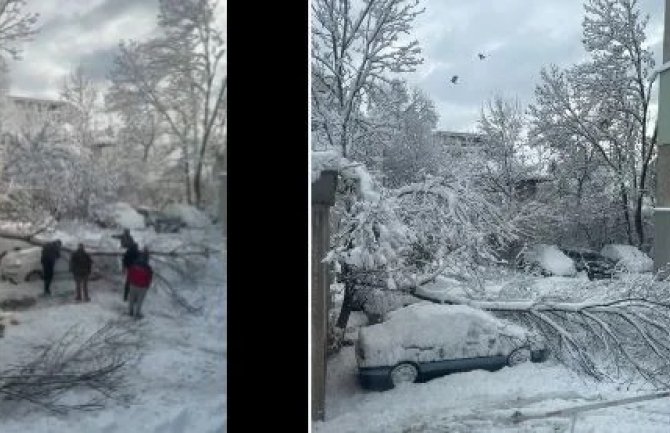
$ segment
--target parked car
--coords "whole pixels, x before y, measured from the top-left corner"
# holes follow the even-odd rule
[[[482,369],[493,371],[506,366],[514,366],[528,361],[541,362],[547,359],[548,350],[543,341],[535,334],[513,323],[497,318],[489,313],[463,305],[444,305],[427,302],[420,302],[391,312],[386,322],[360,328],[355,348],[361,385],[367,388],[389,389],[404,383],[420,382],[451,373]]]
[[[578,272],[586,271],[589,280],[600,279],[607,279],[612,278],[615,273],[616,262],[592,250],[576,248],[562,248],[563,253],[572,259]]]
[[[145,223],[147,227],[153,227],[156,233],[178,233],[182,228],[186,227],[186,223],[178,217],[169,215],[157,210],[146,208],[138,208],[137,212],[141,214],[145,219]]]
[[[43,279],[43,272],[41,262],[41,247],[30,247],[9,252],[3,256],[0,262],[0,279],[7,280],[15,284],[25,281],[33,281]],[[54,278],[56,279],[72,277],[69,268],[69,264],[70,254],[62,250],[60,258],[56,262],[54,269]],[[90,278],[95,279],[100,277],[99,272],[93,271]]]
[[[0,262],[0,278],[7,280],[15,284],[25,281],[30,281],[42,279],[43,275],[41,261],[41,247],[28,247],[30,248],[21,249],[9,252],[4,256]],[[65,254],[61,253],[61,257],[57,261],[54,270],[54,277],[69,272],[69,266]]]
[[[646,254],[635,247],[630,245],[615,244],[611,244],[603,247],[600,254],[616,263],[617,268],[627,272],[638,273],[649,272],[653,271],[653,260]]]

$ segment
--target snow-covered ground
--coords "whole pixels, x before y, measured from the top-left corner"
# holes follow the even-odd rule
[[[422,432],[472,432],[476,433],[513,432],[570,432],[574,433],[623,432],[666,432],[670,423],[670,407],[667,399],[651,400],[595,410],[573,415],[560,415],[530,420],[515,424],[513,414],[518,411],[525,415],[540,414],[555,410],[634,396],[651,390],[646,384],[632,383],[597,382],[574,372],[553,360],[538,364],[530,363],[504,368],[496,372],[476,371],[448,375],[425,383],[409,384],[400,388],[382,392],[365,390],[358,385],[356,360],[353,346],[347,346],[328,360],[326,396],[326,421],[312,423],[313,431],[320,433],[372,432],[397,433]],[[491,299],[579,299],[608,298],[612,287],[606,282],[589,283],[586,276],[537,278],[511,272],[484,284],[484,296]],[[434,293],[441,292],[462,295],[462,287],[448,287],[455,282],[446,279],[439,280],[429,288]],[[644,275],[623,275],[623,279],[634,284],[637,279],[652,278]],[[353,316],[351,323],[363,325],[365,321]]]
[[[211,255],[199,272],[197,287],[178,286],[179,291],[196,292],[205,302],[203,311],[197,315],[189,315],[172,303],[165,291],[153,287],[147,295],[143,308],[144,318],[138,322],[126,316],[126,305],[122,300],[122,287],[120,275],[118,281],[98,280],[90,283],[91,303],[73,303],[74,284],[71,279],[56,280],[52,298],[39,298],[35,307],[13,314],[20,324],[6,327],[4,338],[0,338],[0,369],[24,357],[29,346],[61,335],[76,323],[93,332],[108,319],[122,318],[141,328],[143,341],[141,357],[138,364],[131,367],[127,372],[134,398],[129,405],[112,402],[103,410],[92,412],[73,412],[63,416],[51,415],[37,408],[24,405],[21,410],[9,410],[0,403],[1,432],[8,433],[68,432],[73,433],[106,432],[168,433],[195,432],[212,433],[226,431],[227,383],[227,288],[224,250]],[[41,281],[9,287],[4,296],[22,290],[27,294],[35,295],[41,293]],[[220,231],[213,227],[202,235],[212,244],[222,245]],[[1,297],[5,286],[0,286]]]

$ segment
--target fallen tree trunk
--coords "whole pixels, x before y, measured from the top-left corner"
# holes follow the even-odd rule
[[[634,403],[639,402],[670,397],[670,391],[663,391],[661,392],[651,393],[637,396],[610,400],[602,402],[575,406],[545,412],[537,413],[524,414],[519,411],[514,412],[511,417],[512,423],[518,423],[531,420],[555,417],[568,417],[573,416],[579,413]]]
[[[43,246],[49,242],[34,238],[46,229],[41,229],[37,231],[29,234],[23,234],[5,231],[0,231],[0,238],[18,240],[37,246]],[[179,251],[175,250],[165,251],[155,251],[149,250],[149,255],[174,257],[183,256],[203,256],[207,257],[215,251],[205,248],[206,249],[195,251]],[[125,252],[121,251],[87,250],[88,254],[95,256],[123,256]],[[62,246],[62,250],[70,253],[74,252],[74,249]]]

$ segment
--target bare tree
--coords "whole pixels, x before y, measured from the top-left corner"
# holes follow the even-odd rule
[[[514,202],[518,199],[517,194],[519,184],[531,170],[527,162],[527,158],[522,151],[525,143],[524,130],[525,126],[525,120],[523,112],[518,100],[508,101],[501,96],[497,95],[482,108],[479,123],[479,129],[486,145],[485,151],[487,159],[494,163],[486,166],[487,176],[491,189],[504,195],[510,202]]]
[[[432,132],[437,125],[438,117],[433,102],[419,89],[410,89],[404,81],[395,80],[390,84],[383,84],[375,91],[365,118],[365,128],[361,128],[363,133],[355,137],[357,145],[352,148],[350,154],[353,159],[365,163],[368,169],[381,172],[383,186],[396,187],[420,180],[423,173],[437,174],[438,169],[438,148],[432,137]]]
[[[60,92],[61,100],[67,103],[69,120],[73,125],[75,134],[74,135],[76,143],[85,149],[90,150],[94,140],[95,130],[95,119],[99,112],[99,99],[100,92],[93,80],[86,74],[82,66],[78,65],[67,77],[63,79]]]
[[[650,100],[653,81],[649,79],[655,62],[645,43],[645,29],[649,18],[641,15],[637,0],[590,0],[585,4],[586,15],[583,23],[584,47],[591,57],[588,61],[562,72],[554,66],[541,72],[542,84],[536,87],[536,103],[530,107],[534,133],[554,148],[568,153],[571,145],[595,150],[598,156],[593,162],[604,164],[616,177],[620,208],[627,225],[629,242],[634,244],[633,230],[639,246],[646,242],[642,213],[645,197],[649,191],[649,171],[656,148],[654,134],[650,134]]]
[[[36,25],[39,15],[38,13],[33,13],[25,12],[24,8],[26,4],[26,0],[0,0],[0,51],[9,55],[12,59],[16,60],[20,59],[21,49],[19,46],[23,41],[30,41],[33,36],[37,33]],[[6,66],[6,62],[3,58],[3,66]]]
[[[358,126],[361,104],[378,83],[391,82],[387,74],[413,71],[422,60],[417,41],[402,43],[403,37],[409,33],[415,19],[423,10],[419,8],[419,0],[365,0],[360,6],[351,0],[317,0],[312,3],[312,32],[313,116],[318,135],[324,137],[330,146],[341,149],[342,155],[347,157],[352,145],[352,136]]]
[[[109,96],[112,107],[130,103],[141,103],[152,107],[167,125],[170,132],[180,143],[184,176],[188,201],[200,205],[202,200],[202,178],[203,168],[210,155],[210,147],[216,144],[215,125],[221,118],[221,113],[225,108],[227,81],[225,69],[225,44],[221,29],[217,28],[216,13],[217,2],[212,0],[161,0],[158,24],[162,34],[146,42],[122,42],[111,75],[112,85]]]

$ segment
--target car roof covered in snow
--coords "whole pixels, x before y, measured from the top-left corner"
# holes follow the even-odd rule
[[[485,311],[464,305],[446,305],[429,302],[420,302],[391,312],[387,320],[383,323],[361,328],[359,334],[359,342],[365,349],[367,359],[377,365],[392,365],[405,356],[401,353],[409,348],[422,348],[426,350],[437,348],[445,359],[461,357],[464,346],[470,345],[473,352],[484,353],[488,351],[487,345],[491,338],[505,337],[511,340],[523,341],[531,337],[530,333],[523,328],[505,320],[500,319]],[[440,355],[434,354],[435,359]]]

